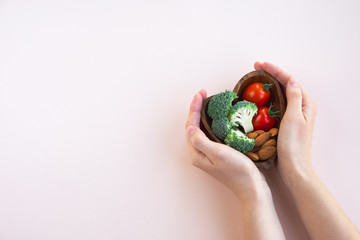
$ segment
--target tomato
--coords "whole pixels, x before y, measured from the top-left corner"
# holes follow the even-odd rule
[[[261,107],[265,105],[268,101],[270,97],[270,93],[269,88],[273,87],[272,86],[272,84],[254,83],[250,85],[244,90],[242,97],[242,100],[247,100],[247,101],[255,103],[257,106],[257,107]]]
[[[274,127],[276,123],[277,120],[276,117],[280,116],[278,115],[280,111],[276,109],[275,110],[271,104],[270,107],[271,108],[265,107],[261,107],[259,108],[257,114],[253,117],[252,124],[253,122],[254,131],[258,130],[262,130],[267,131]]]

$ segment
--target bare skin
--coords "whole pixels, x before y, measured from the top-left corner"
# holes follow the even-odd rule
[[[312,239],[360,239],[360,234],[316,175],[311,165],[311,152],[312,134],[317,110],[317,106],[295,79],[278,67],[270,63],[262,63],[256,62],[254,66],[256,70],[265,70],[278,79],[280,83],[286,87],[286,94],[288,105],[283,119],[280,126],[278,140],[278,162],[277,169],[285,184],[288,188],[294,200],[303,222]],[[206,98],[206,91],[202,90],[194,95],[186,125],[186,136],[192,164],[201,169],[220,181],[234,192],[241,202],[243,209],[243,218],[245,233],[245,239],[285,239],[284,234],[276,213],[270,190],[264,177],[249,158],[228,146],[210,141],[199,127],[202,100]]]
[[[360,234],[352,223],[315,173],[312,166],[311,159],[311,154],[312,136],[317,109],[317,106],[304,90],[300,84],[290,75],[277,66],[269,63],[261,63],[257,62],[254,66],[256,70],[265,70],[278,79],[280,83],[286,86],[286,93],[288,102],[288,106],[280,127],[278,139],[278,164],[277,168],[285,184],[291,193],[303,222],[312,239],[325,239],[329,240],[346,239],[360,239]]]
[[[270,190],[266,182],[264,177],[249,158],[228,146],[210,141],[203,132],[199,129],[200,116],[200,112],[202,104],[202,100],[206,98],[206,93],[204,89],[195,94],[193,101],[192,101],[186,127],[188,147],[190,154],[192,164],[198,167],[217,179],[231,189],[241,201],[243,212],[244,231],[245,238],[250,240],[267,239],[271,240],[276,239],[285,239],[284,234],[275,209]]]

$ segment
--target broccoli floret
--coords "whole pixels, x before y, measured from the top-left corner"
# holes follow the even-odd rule
[[[255,140],[253,139],[248,138],[246,135],[239,130],[237,129],[231,129],[224,140],[225,144],[243,153],[244,153],[248,152],[252,150],[255,144]]]
[[[244,129],[245,133],[247,133],[253,131],[252,119],[255,114],[256,114],[258,109],[256,105],[253,103],[244,100],[236,103],[230,110],[229,117],[229,121],[233,124],[231,125],[238,127],[240,124]]]
[[[211,128],[213,132],[219,139],[224,140],[226,136],[230,130],[232,126],[228,119],[226,118],[221,118],[217,119],[214,119],[212,122]]]
[[[232,108],[232,103],[234,99],[239,97],[234,92],[227,90],[226,91],[218,94],[212,97],[208,105],[208,114],[212,119],[216,119],[225,118],[228,116],[231,106]]]

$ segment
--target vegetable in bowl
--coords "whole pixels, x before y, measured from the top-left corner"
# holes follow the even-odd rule
[[[248,138],[246,135],[239,130],[237,129],[231,129],[229,133],[227,135],[224,141],[225,141],[225,144],[243,153],[244,153],[248,152],[252,150],[255,144],[255,140],[253,139]]]
[[[229,112],[232,106],[232,103],[234,99],[239,97],[235,93],[229,90],[225,90],[225,92],[220,93],[212,97],[209,103],[207,112],[208,114],[212,119],[227,118]]]
[[[224,140],[227,135],[231,129],[232,127],[232,125],[228,118],[224,117],[225,118],[214,119],[212,122],[211,128],[213,132],[219,139]]]
[[[265,106],[268,101],[269,101],[270,97],[270,89],[273,85],[274,84],[269,84],[257,83],[257,82],[248,86],[244,91],[242,95],[242,100],[246,100],[254,103],[259,107]]]
[[[230,112],[228,116],[230,121],[232,125],[238,127],[240,124],[244,129],[245,133],[248,133],[254,130],[252,122],[253,116],[256,115],[258,109],[256,105],[253,103],[244,100],[236,103],[230,110]]]
[[[227,145],[243,153],[245,153],[252,150],[256,141],[247,137],[238,127],[242,126],[246,133],[253,130],[252,121],[253,116],[257,113],[257,108],[255,104],[247,101],[241,101],[232,106],[232,102],[238,97],[233,91],[226,90],[226,91],[218,94],[212,97],[208,105],[207,114],[212,118],[211,129],[213,133]]]

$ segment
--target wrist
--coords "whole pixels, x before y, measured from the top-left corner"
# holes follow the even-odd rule
[[[236,194],[236,195],[242,203],[246,203],[253,202],[261,201],[270,197],[271,197],[271,192],[269,187],[264,176],[259,172],[258,173],[251,176],[247,183],[246,189],[242,189],[234,193]]]
[[[312,167],[313,166],[302,166],[300,167],[296,167],[284,169],[279,170],[280,174],[280,175],[287,188],[291,190],[293,187],[302,182],[311,182],[316,176],[316,175]]]

